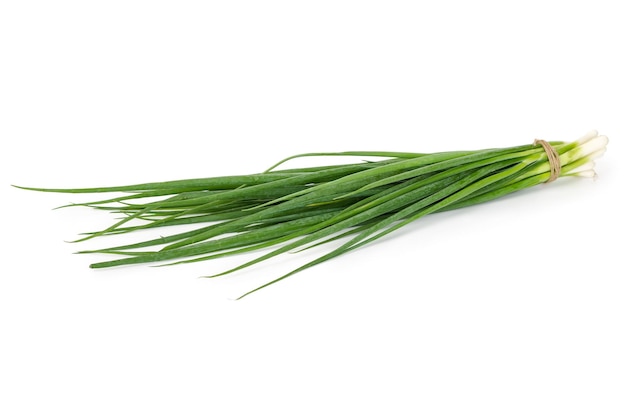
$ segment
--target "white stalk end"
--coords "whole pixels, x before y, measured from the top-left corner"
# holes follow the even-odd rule
[[[582,157],[588,156],[593,153],[602,150],[602,154],[608,143],[608,139],[605,135],[601,135],[592,138],[588,140],[581,145],[580,144],[581,153]]]
[[[593,171],[593,170],[595,166],[595,162],[592,160],[584,164],[573,169],[566,174],[569,175],[576,175],[580,173],[591,171]]]
[[[595,170],[586,170],[588,171],[583,171],[576,173],[568,173],[567,176],[572,176],[588,178],[594,178],[594,180],[597,176]]]
[[[592,130],[580,138],[576,141],[579,145],[581,145],[598,136],[598,134],[597,130]]]
[[[589,160],[594,160],[599,158],[606,152],[606,148],[602,148],[588,155]]]

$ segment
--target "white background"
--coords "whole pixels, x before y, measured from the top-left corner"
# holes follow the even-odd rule
[[[343,411],[347,410],[436,411],[626,411],[626,283],[624,264],[624,215],[618,194],[623,192],[626,100],[625,17],[617,1],[467,1],[417,2],[331,1],[306,2],[8,1],[0,2],[0,131],[3,264],[0,279],[0,411]],[[110,215],[74,208],[52,211],[53,207],[77,200],[74,196],[18,191],[9,184],[78,187],[257,172],[289,154],[314,151],[379,150],[423,152],[513,146],[539,139],[573,140],[594,128],[611,138],[607,153],[597,164],[598,179],[564,179],[492,203],[426,218],[375,244],[304,272],[239,302],[233,298],[320,253],[287,256],[221,280],[197,279],[239,263],[244,258],[168,268],[135,267],[104,271],[87,269],[95,257],[72,254],[83,246],[62,242],[110,223]]]

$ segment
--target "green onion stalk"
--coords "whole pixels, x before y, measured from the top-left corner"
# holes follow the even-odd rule
[[[229,270],[206,277],[224,276],[285,253],[302,250],[336,241],[343,242],[338,246],[326,249],[323,255],[244,294],[241,298],[313,266],[361,247],[431,213],[447,211],[486,202],[554,179],[568,176],[595,177],[594,160],[604,153],[608,139],[594,131],[573,142],[551,141],[506,148],[428,153],[354,151],[326,153],[310,153],[292,156],[257,174],[203,178],[107,187],[72,189],[53,189],[16,186],[20,188],[45,192],[80,193],[118,193],[115,197],[85,203],[73,204],[116,213],[123,217],[103,230],[84,234],[77,242],[103,236],[119,235],[152,228],[201,224],[199,228],[188,229],[139,242],[80,252],[112,255],[111,259],[91,264],[91,268],[104,268],[134,264],[156,263],[166,265],[204,261],[261,250],[266,252]],[[375,160],[306,168],[283,168],[286,161],[305,156],[330,156],[367,157]]]

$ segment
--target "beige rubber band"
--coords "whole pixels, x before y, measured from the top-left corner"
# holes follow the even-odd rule
[[[534,145],[540,144],[544,149],[547,155],[548,161],[550,165],[550,178],[544,183],[549,183],[555,180],[559,177],[561,171],[561,167],[560,160],[559,156],[555,149],[545,140],[535,139]]]

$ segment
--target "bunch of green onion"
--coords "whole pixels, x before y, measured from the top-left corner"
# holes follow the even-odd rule
[[[380,238],[426,215],[481,203],[563,176],[595,177],[593,160],[603,153],[608,140],[594,131],[574,142],[550,141],[548,148],[537,143],[508,148],[431,153],[376,152],[311,153],[290,157],[259,174],[194,179],[98,188],[66,189],[20,188],[48,192],[85,193],[126,192],[113,198],[77,204],[122,214],[123,218],[104,230],[88,233],[80,241],[106,235],[116,235],[153,228],[202,223],[202,227],[134,243],[81,252],[116,255],[114,259],[92,264],[91,268],[103,268],[123,265],[160,262],[171,264],[196,262],[265,249],[266,253],[227,271],[209,277],[222,276],[290,251],[301,250],[338,240],[343,242],[321,256],[241,296],[245,296],[312,266],[356,249]],[[286,161],[301,156],[343,156],[372,157],[381,160],[305,168],[278,169]],[[560,171],[549,158],[549,147],[558,155]]]

